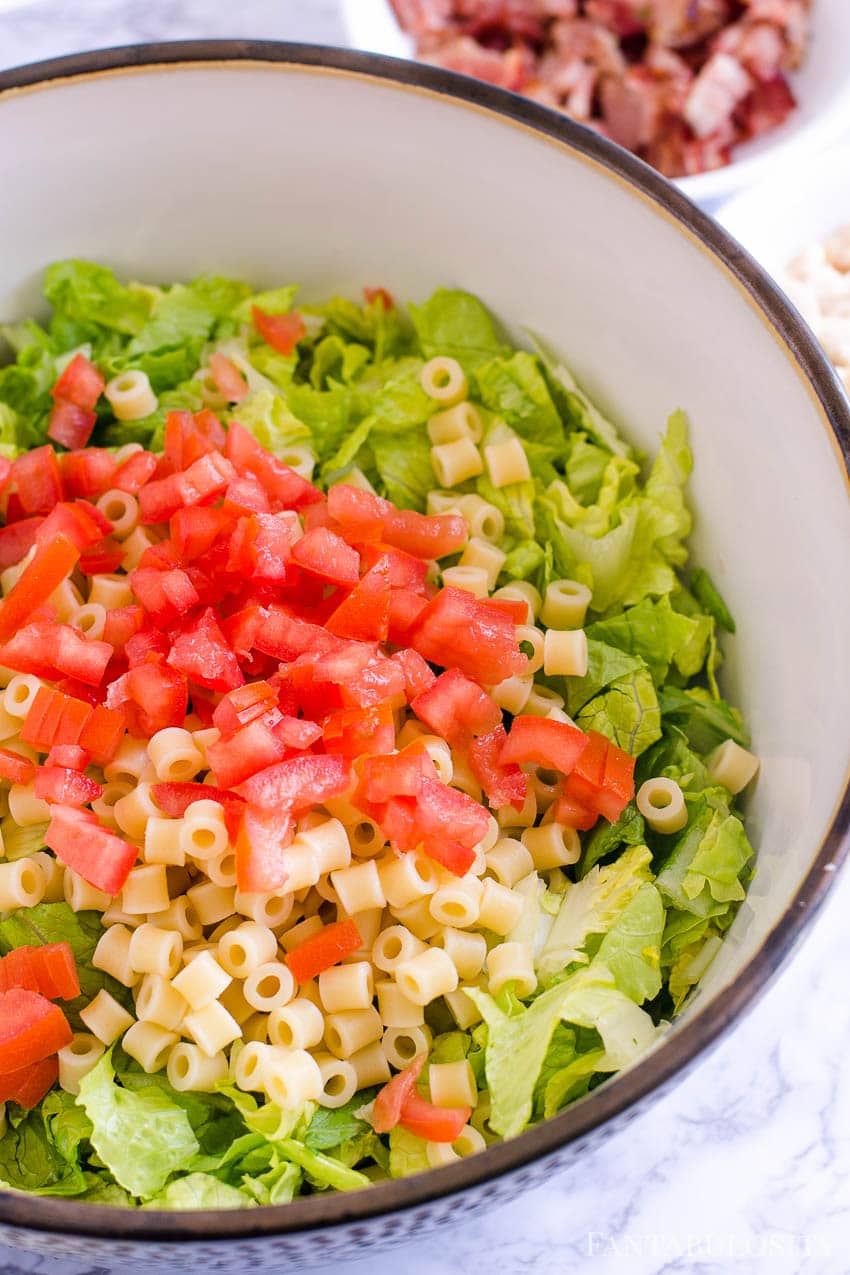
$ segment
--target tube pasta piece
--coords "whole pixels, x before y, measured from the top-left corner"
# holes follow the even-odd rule
[[[127,782],[134,788],[151,766],[145,742],[128,735],[121,741],[112,760],[104,766],[104,777],[107,782]],[[151,796],[150,802],[153,815],[161,815],[161,811],[155,805]]]
[[[99,641],[103,636],[106,619],[106,610],[97,603],[85,603],[72,611],[67,618],[67,623],[76,628],[87,637]]]
[[[429,1028],[423,1025],[418,1025],[407,1028],[388,1028],[382,1037],[381,1048],[389,1065],[401,1070],[420,1054],[428,1052],[431,1046],[432,1034]]]
[[[428,1083],[431,1102],[438,1106],[449,1107],[476,1106],[478,1095],[473,1070],[467,1058],[457,1061],[442,1063],[430,1063],[428,1070]]]
[[[431,489],[426,498],[426,511],[428,515],[461,514],[460,502],[462,498],[457,493],[450,491],[442,491],[438,489]]]
[[[483,539],[473,536],[467,541],[458,564],[462,567],[480,568],[486,573],[488,594],[495,586],[499,575],[508,556],[494,545]]]
[[[489,593],[489,577],[487,571],[481,566],[456,565],[442,568],[442,581],[444,586],[459,589],[470,594],[478,599],[485,599]]]
[[[353,963],[334,966],[320,973],[318,977],[319,994],[325,1013],[333,1013],[353,1009],[365,1009],[371,1006],[374,993],[372,966],[368,961],[358,961]]]
[[[212,1056],[205,1055],[195,1044],[182,1041],[172,1047],[168,1055],[166,1072],[169,1082],[177,1092],[215,1092],[219,1084],[226,1080],[228,1073],[228,1062],[224,1053],[220,1052]]]
[[[424,748],[434,765],[441,782],[448,785],[452,782],[454,769],[451,748],[446,742],[438,737],[425,734],[420,734],[419,738]]]
[[[211,881],[205,881],[189,888],[186,892],[194,907],[200,921],[204,926],[216,924],[233,914],[235,910],[235,888],[220,886]]]
[[[741,792],[755,777],[759,769],[760,761],[754,754],[743,748],[731,739],[727,739],[712,753],[708,760],[708,768],[710,777],[733,794]]]
[[[234,1082],[239,1089],[248,1092],[260,1092],[264,1090],[263,1069],[266,1056],[270,1048],[270,1044],[259,1041],[251,1041],[243,1044],[237,1055],[234,1049],[235,1061],[231,1061],[231,1071]]]
[[[121,908],[130,915],[139,915],[160,912],[168,908],[170,901],[165,866],[157,863],[136,867],[131,869],[121,893]]]
[[[268,1013],[292,1000],[296,993],[296,986],[294,978],[288,967],[283,962],[271,961],[257,966],[245,980],[243,984],[243,993],[247,1002],[257,1010]]]
[[[656,777],[645,781],[637,793],[636,802],[637,808],[653,831],[663,834],[670,834],[681,830],[688,823],[688,814],[684,795],[678,783],[671,779],[662,777]]]
[[[140,1064],[144,1071],[149,1074],[155,1073],[164,1067],[171,1049],[178,1043],[179,1037],[177,1033],[167,1030],[152,1022],[135,1022],[124,1035],[121,1042],[122,1047],[127,1054]]]
[[[459,981],[457,970],[447,953],[439,948],[431,947],[400,965],[395,972],[397,982],[404,995],[413,1002],[424,1006],[441,996],[456,990]]]
[[[354,916],[366,910],[385,907],[387,901],[375,860],[367,860],[366,862],[335,871],[331,873],[331,880],[344,910],[349,916]]]
[[[584,584],[575,580],[563,579],[552,581],[547,587],[541,614],[542,621],[549,629],[560,630],[578,629],[583,626],[588,608],[592,599],[591,590]]]
[[[562,675],[566,676],[585,677],[588,667],[588,646],[586,634],[583,629],[559,630],[549,628],[545,633],[543,649],[543,666],[546,676]]]
[[[108,611],[133,604],[134,596],[127,576],[102,573],[92,577],[89,587],[88,602],[101,605]],[[113,492],[105,496],[117,494]]]
[[[231,976],[219,963],[210,951],[203,951],[172,979],[172,985],[193,1011],[198,1011],[219,998],[231,981]]]
[[[473,876],[467,876],[442,886],[431,896],[429,906],[432,916],[442,925],[461,929],[470,927],[477,922],[483,893],[483,886],[481,880]]]
[[[490,878],[486,878],[483,883],[483,887],[478,920],[479,925],[500,935],[506,935],[515,927],[518,922],[524,906],[523,897]]]
[[[127,370],[119,374],[106,383],[104,393],[111,406],[116,419],[123,421],[129,421],[141,419],[150,415],[157,409],[158,401],[146,373],[140,370]]]
[[[434,861],[414,851],[397,856],[393,854],[379,863],[378,870],[382,889],[387,903],[393,908],[402,908],[435,892],[438,884],[438,873]]]
[[[501,837],[486,854],[487,869],[493,873],[501,884],[511,888],[520,880],[527,876],[534,868],[533,858],[527,846],[520,839]]]
[[[133,1023],[133,1017],[106,989],[101,989],[91,1001],[79,1013],[79,1017],[91,1033],[105,1046],[111,1046]]]
[[[218,945],[218,962],[234,978],[245,979],[258,967],[272,961],[277,953],[277,938],[271,929],[255,922],[243,922],[234,929],[220,938]]]
[[[37,694],[43,684],[40,679],[30,674],[16,674],[8,682],[3,692],[2,699],[2,704],[5,711],[19,722],[18,729],[20,729],[20,723],[27,715]]]
[[[346,828],[338,818],[323,819],[306,829],[299,829],[298,838],[301,842],[312,850],[320,876],[348,867],[351,862],[351,846]]]
[[[311,1001],[300,996],[285,1005],[279,1006],[272,1010],[268,1018],[267,1029],[268,1037],[272,1044],[289,1049],[312,1049],[321,1042],[324,1034],[325,1022],[321,1009]]]
[[[295,1110],[304,1103],[318,1101],[322,1093],[323,1081],[320,1069],[310,1054],[303,1050],[284,1050],[277,1046],[270,1046],[269,1051],[264,1057],[262,1069],[263,1088],[269,1100],[286,1110]]]
[[[458,403],[466,397],[468,386],[467,378],[460,364],[451,357],[440,356],[429,359],[422,367],[419,378],[421,387],[429,397],[447,407]]]
[[[180,823],[179,842],[184,854],[199,863],[204,864],[225,854],[228,848],[228,835],[222,805],[210,799],[202,799],[189,804]]]
[[[28,908],[36,905],[44,899],[47,883],[46,875],[40,864],[27,857],[10,863],[0,863],[0,911],[4,912],[19,908]]]
[[[292,893],[275,894],[242,893],[237,888],[234,898],[234,910],[241,915],[273,930],[279,930],[287,924],[293,910],[294,902]]]
[[[540,872],[578,862],[581,854],[581,845],[577,831],[557,822],[551,822],[544,825],[527,829],[522,833],[521,841],[531,856],[535,868]]]
[[[146,863],[180,866],[185,864],[186,855],[180,841],[181,821],[163,817],[155,816],[148,820],[145,828],[143,856]]]
[[[137,499],[132,494],[116,489],[110,489],[101,495],[96,502],[96,506],[112,525],[112,534],[120,540],[129,535],[137,525],[139,517],[139,508]]]
[[[64,623],[71,623],[74,616],[82,604],[82,596],[70,579],[66,579],[55,589],[48,600],[48,605],[54,608],[58,619]]]
[[[466,1030],[482,1020],[482,1016],[475,1002],[467,995],[462,987],[458,987],[458,989],[452,992],[444,993],[444,999],[458,1027],[462,1030]]]
[[[331,1053],[322,1052],[312,1055],[319,1069],[322,1081],[322,1091],[317,1100],[319,1105],[331,1109],[342,1107],[353,1098],[358,1088],[358,1077],[357,1072],[350,1062],[335,1058]]]
[[[146,974],[137,988],[135,999],[136,1016],[138,1020],[153,1022],[168,1030],[178,1030],[188,1010],[187,1002],[169,980],[158,974]]]
[[[517,829],[528,828],[534,825],[538,815],[537,799],[533,791],[529,788],[522,808],[518,811],[509,805],[499,809],[495,815],[501,829]]]
[[[403,907],[392,907],[391,911],[396,920],[412,932],[414,936],[427,943],[441,928],[440,924],[430,912],[428,896],[415,900]]]
[[[495,995],[508,983],[514,983],[517,996],[521,999],[530,995],[537,987],[537,978],[534,970],[533,955],[529,944],[517,942],[506,942],[491,948],[487,957],[488,980],[490,994]]]
[[[452,407],[431,416],[427,424],[428,436],[432,445],[437,446],[465,438],[469,439],[476,444],[480,442],[483,434],[483,425],[479,412],[469,401],[461,401]],[[433,512],[446,512],[439,509]]]
[[[49,822],[51,815],[50,805],[36,796],[32,784],[11,784],[8,793],[9,812],[13,821],[20,827],[26,827]],[[21,748],[14,751],[24,752]]]
[[[164,930],[176,930],[187,943],[199,939],[203,936],[203,928],[198,918],[191,901],[187,896],[183,895],[173,900],[165,910],[154,914],[149,914],[147,919],[153,924]]]
[[[113,808],[114,817],[120,829],[131,839],[138,842],[144,842],[146,825],[150,818],[160,816],[161,812],[153,799],[149,781],[139,781],[128,794],[117,801]]]
[[[383,1031],[383,1025],[377,1010],[371,1007],[364,1009],[347,1010],[328,1015],[325,1020],[325,1028],[324,1037],[328,1050],[337,1057],[347,1059],[369,1044],[380,1039]]]
[[[99,940],[92,957],[92,965],[115,978],[126,987],[132,988],[140,981],[141,973],[134,968],[130,958],[130,944],[133,932],[123,925],[115,924],[105,931]]]
[[[499,488],[516,483],[527,481],[531,478],[531,472],[525,451],[519,438],[513,436],[502,441],[484,445],[484,456],[490,481],[494,487]]]
[[[489,693],[499,706],[513,715],[517,715],[523,712],[533,688],[533,681],[531,676],[524,676],[514,675],[489,688]]]
[[[217,858],[207,860],[205,864],[205,870],[209,878],[214,884],[224,887],[231,887],[235,888],[237,879],[236,862],[235,852],[229,850]]]
[[[322,872],[316,847],[310,840],[306,840],[298,833],[286,849],[286,870],[287,874],[286,887],[288,892],[297,893],[301,888],[313,886],[320,879]]]
[[[429,1166],[434,1168],[441,1167],[484,1150],[487,1144],[483,1135],[476,1129],[470,1125],[466,1125],[453,1143],[426,1142],[425,1151]]]
[[[457,486],[483,473],[484,467],[480,452],[469,437],[463,437],[432,447],[430,454],[431,464],[437,479],[443,487],[450,488]]]
[[[424,1007],[409,1000],[393,980],[385,980],[376,984],[375,989],[380,1015],[385,1027],[410,1028],[420,1026],[424,1021]]]
[[[359,859],[369,858],[379,855],[386,844],[386,839],[378,826],[373,820],[362,816],[349,830],[349,842],[351,852]]]
[[[64,897],[64,882],[66,870],[61,862],[46,851],[39,851],[29,857],[29,861],[39,867],[44,875],[44,891],[41,901],[47,903],[63,901]]]
[[[239,1025],[229,1012],[217,1001],[213,1001],[202,1008],[187,1015],[183,1021],[183,1031],[191,1036],[202,1052],[211,1058],[243,1035]]]
[[[527,674],[532,677],[542,668],[544,659],[544,651],[545,635],[540,629],[533,625],[516,625],[516,636],[517,642],[521,649],[526,645],[531,646],[532,650],[531,655],[526,651],[528,657]],[[536,689],[532,686],[530,694]]]
[[[457,499],[457,508],[469,525],[470,535],[492,544],[499,543],[504,533],[504,516],[499,508],[475,494],[467,494]],[[477,443],[480,439],[472,439]]]
[[[95,1065],[106,1049],[104,1044],[93,1035],[86,1033],[75,1033],[69,1043],[57,1051],[59,1088],[72,1095],[78,1095],[80,1090],[80,1081]]]
[[[145,922],[132,932],[129,945],[129,957],[132,968],[139,973],[155,973],[167,978],[173,977],[179,968],[183,950],[183,940],[179,933],[173,930],[163,930],[152,924]],[[113,927],[113,931],[120,927]]]
[[[384,908],[369,909],[358,913],[354,918],[337,907],[337,919],[341,921],[352,920],[356,925],[361,937],[361,944],[356,950],[343,958],[343,964],[350,964],[369,959],[372,946],[384,923]]]
[[[381,1041],[374,1041],[356,1052],[347,1060],[356,1072],[358,1089],[366,1088],[375,1085],[382,1085],[390,1079],[390,1069],[382,1045]]]
[[[391,973],[402,963],[422,951],[426,950],[426,944],[416,937],[402,925],[394,925],[384,929],[377,935],[372,946],[371,955],[372,964],[381,971]]]
[[[451,753],[452,767],[452,778],[450,786],[465,793],[481,805],[483,796],[481,786],[471,770],[467,757],[462,751],[456,750]]]
[[[151,917],[141,915],[131,915],[123,911],[120,905],[120,895],[110,901],[101,916],[101,922],[104,928],[116,925],[123,925],[132,931]],[[84,904],[82,910],[88,910],[88,904]]]
[[[242,1023],[242,1042],[256,1041],[267,1044],[268,1039],[267,1026],[269,1016],[261,1013],[255,1012]]]
[[[291,951],[323,928],[323,922],[318,916],[312,915],[294,925],[283,933],[280,940],[282,946],[287,953]]]
[[[202,768],[204,758],[194,743],[191,733],[180,727],[168,727],[155,733],[148,742],[147,748],[149,757],[154,766],[157,778],[160,782],[180,782],[192,780]]]
[[[459,978],[467,981],[475,978],[483,968],[487,954],[487,943],[483,934],[466,931],[446,926],[434,939],[434,945],[442,947],[456,968]]]

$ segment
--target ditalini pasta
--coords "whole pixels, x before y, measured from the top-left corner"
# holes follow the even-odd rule
[[[719,699],[717,630],[734,624],[706,573],[683,571],[688,520],[680,491],[690,464],[684,418],[671,417],[654,480],[644,482],[630,449],[555,363],[509,347],[477,299],[445,289],[405,317],[381,287],[360,307],[342,299],[294,311],[289,289],[262,294],[214,275],[172,290],[121,284],[101,268],[73,261],[60,267],[49,288],[60,314],[48,332],[25,328],[14,403],[0,374],[0,417],[11,454],[33,377],[36,412],[19,438],[41,444],[0,463],[0,1098],[0,1151],[53,1086],[42,1126],[53,1129],[49,1189],[160,1206],[277,1203],[306,1190],[365,1187],[371,1179],[451,1163],[561,1107],[649,1047],[712,960],[748,878],[750,851],[734,797],[754,782],[759,764],[738,712]],[[548,1043],[524,1053],[525,1025]]]

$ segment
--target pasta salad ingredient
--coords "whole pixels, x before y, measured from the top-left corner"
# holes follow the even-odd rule
[[[254,1206],[441,1166],[557,1112],[647,1049],[707,968],[743,896],[753,855],[734,801],[759,767],[740,715],[718,693],[719,631],[735,624],[708,574],[686,569],[688,447],[685,417],[674,413],[648,472],[549,349],[513,350],[476,297],[445,289],[405,313],[384,288],[294,311],[291,287],[255,295],[246,284],[211,277],[162,289],[124,284],[94,263],[61,262],[46,272],[51,324],[10,330],[19,358],[0,372],[0,729],[0,1096],[9,1117],[0,1132],[0,1182],[16,1189],[163,1208]]]

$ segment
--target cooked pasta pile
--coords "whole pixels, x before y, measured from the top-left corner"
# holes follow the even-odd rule
[[[598,604],[608,570],[602,562],[559,579],[550,561],[534,582],[515,571],[517,502],[533,500],[540,446],[483,403],[477,369],[449,352],[411,359],[404,372],[421,408],[432,482],[421,513],[379,496],[355,449],[330,483],[312,484],[317,449],[297,437],[273,455],[239,421],[260,394],[250,353],[262,344],[296,369],[300,346],[316,339],[315,316],[252,308],[249,342],[205,345],[191,383],[207,406],[168,409],[143,367],[124,367],[106,381],[90,345],[59,359],[47,426],[48,442],[5,464],[6,527],[0,530],[0,776],[4,777],[0,911],[49,939],[49,917],[98,915],[89,955],[0,938],[0,1096],[35,1113],[55,1085],[88,1120],[91,1146],[130,1197],[153,1199],[183,1174],[216,1182],[214,1204],[272,1202],[196,1149],[140,1182],[101,1133],[98,1106],[106,1089],[139,1097],[139,1076],[153,1077],[180,1116],[179,1094],[228,1096],[250,1132],[315,1186],[356,1186],[384,1173],[444,1164],[553,1111],[641,1054],[705,968],[731,918],[750,851],[730,804],[758,769],[736,717],[714,693],[689,691],[724,605],[706,577],[678,611],[656,602]],[[667,644],[663,674],[676,663],[669,730],[634,716],[626,727],[598,699],[655,658],[629,624],[639,606],[650,606],[653,641]],[[347,1157],[306,1161],[316,1109],[343,1116],[369,1139]],[[161,448],[130,440],[113,451],[87,445],[100,413],[131,428],[161,415]],[[554,1040],[565,1055],[557,1093],[539,1106],[534,1091]],[[528,1022],[527,1077],[513,1077],[510,1033]],[[49,955],[70,961],[70,991],[40,968]],[[717,884],[711,857],[720,839],[726,870],[735,847],[734,878]],[[690,858],[664,877],[690,830]],[[395,309],[384,292],[369,302],[373,315]],[[638,693],[656,699],[651,678]]]

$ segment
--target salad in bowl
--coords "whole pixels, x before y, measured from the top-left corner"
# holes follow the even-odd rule
[[[674,410],[653,458],[640,457],[541,339],[516,349],[474,295],[446,288],[405,309],[382,287],[297,308],[294,286],[262,291],[213,275],[161,288],[123,282],[98,263],[69,260],[48,267],[44,288],[52,316],[5,328],[15,358],[0,370],[0,681],[0,1103],[0,1185],[18,1191],[158,1209],[255,1207],[419,1172],[476,1153],[553,1115],[650,1050],[717,953],[754,869],[738,800],[759,767],[743,719],[719,690],[720,636],[736,626],[708,573],[688,563],[690,451],[686,416]]]

